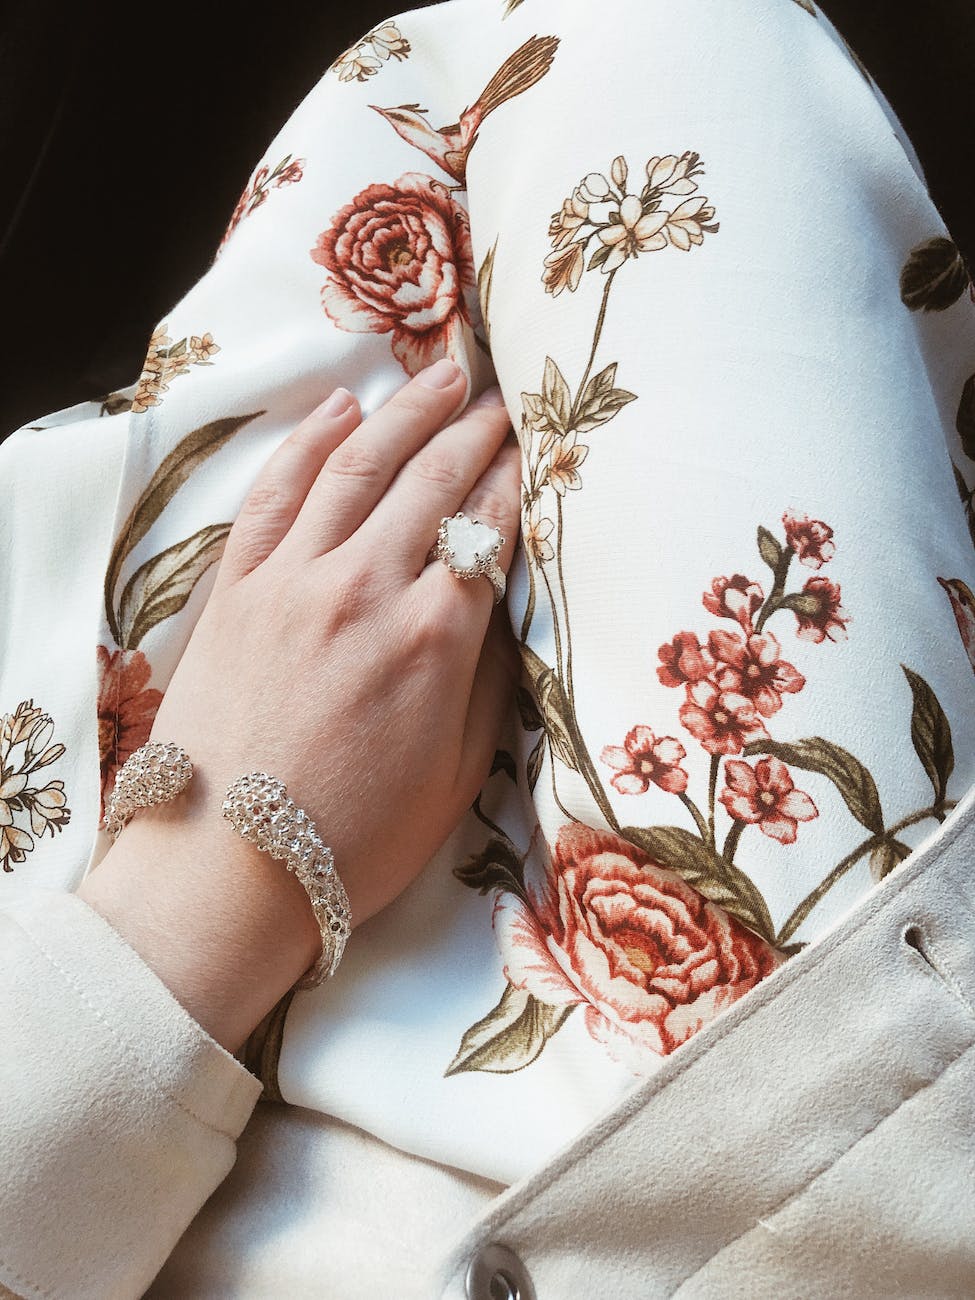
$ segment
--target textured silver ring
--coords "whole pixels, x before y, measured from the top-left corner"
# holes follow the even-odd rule
[[[498,529],[470,517],[459,511],[453,516],[444,518],[441,522],[433,554],[444,563],[451,573],[465,580],[483,576],[488,578],[493,589],[495,605],[503,600],[506,592],[506,577],[498,562],[504,539]]]

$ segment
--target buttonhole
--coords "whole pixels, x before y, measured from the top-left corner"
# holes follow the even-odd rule
[[[516,1282],[503,1270],[497,1270],[490,1279],[489,1286],[489,1292],[490,1300],[521,1300],[521,1294]]]
[[[934,967],[924,946],[923,937],[922,933],[919,927],[915,925],[909,925],[904,931],[902,936],[905,943],[917,952],[928,965]]]
[[[936,950],[932,950],[920,926],[915,923],[907,925],[902,932],[902,937],[905,944],[914,950],[932,973],[962,1004],[970,1013],[975,1010],[949,964],[940,957]]]

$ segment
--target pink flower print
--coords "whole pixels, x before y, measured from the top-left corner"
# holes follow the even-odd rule
[[[658,653],[662,666],[657,668],[657,675],[662,684],[669,687],[676,687],[708,678],[715,666],[714,660],[708,651],[703,648],[694,632],[684,631],[677,634],[671,643],[666,643],[659,648]]]
[[[709,754],[739,754],[744,745],[767,735],[765,726],[757,715],[753,701],[739,693],[720,690],[713,682],[699,681],[687,687],[687,700],[679,710],[680,721]]]
[[[741,574],[736,574],[729,578],[721,577],[712,580],[712,591],[703,594],[703,604],[708,611],[715,616],[736,619],[747,632],[752,631],[752,616],[760,607],[764,600],[764,594],[760,585]]]
[[[674,737],[657,738],[648,726],[637,725],[628,732],[623,747],[607,746],[602,750],[601,761],[617,770],[610,780],[613,785],[622,794],[641,794],[647,791],[651,783],[670,793],[680,794],[687,788],[688,774],[678,765],[686,756],[686,750]]]
[[[242,220],[256,210],[266,202],[271,188],[277,188],[296,183],[303,178],[303,170],[306,160],[302,158],[293,159],[290,154],[279,161],[273,171],[265,164],[258,168],[250,182],[240,196],[218,249],[218,253],[223,249]]]
[[[786,535],[786,541],[803,564],[817,570],[834,556],[836,548],[832,540],[834,530],[823,522],[787,510],[782,517]]]
[[[824,577],[816,576],[807,580],[802,592],[791,607],[796,615],[798,625],[797,637],[820,644],[827,638],[835,642],[847,639],[846,624],[850,621],[850,617],[841,606],[841,588]]]
[[[304,159],[295,159],[286,166],[278,175],[275,183],[278,188],[291,184],[297,183],[303,179],[303,169]]]
[[[805,685],[805,678],[790,664],[781,659],[780,644],[771,634],[751,635],[746,639],[739,633],[717,629],[709,635],[709,648],[718,664],[714,679],[720,690],[734,692],[751,699],[759,713],[769,718],[782,707],[782,694],[799,692]]]
[[[578,442],[575,432],[555,439],[552,445],[548,473],[548,481],[559,496],[563,496],[567,490],[579,490],[582,486],[582,481],[577,469],[585,460],[589,450],[588,446]]]
[[[784,844],[795,843],[798,822],[812,820],[818,816],[818,809],[807,794],[795,788],[789,770],[781,760],[770,757],[761,760],[753,767],[742,760],[729,760],[725,766],[726,787],[719,797],[733,820],[749,824],[757,824],[764,834]]]

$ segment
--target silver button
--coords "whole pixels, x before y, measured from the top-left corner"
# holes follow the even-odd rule
[[[507,1247],[497,1243],[491,1243],[482,1247],[471,1261],[466,1278],[466,1293],[468,1300],[536,1300],[534,1288],[525,1266],[518,1256]]]

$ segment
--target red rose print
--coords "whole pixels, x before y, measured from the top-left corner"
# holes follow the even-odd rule
[[[725,766],[726,786],[720,797],[730,816],[737,821],[757,825],[764,834],[785,844],[795,843],[798,822],[812,820],[818,816],[818,809],[807,794],[794,788],[789,770],[780,759],[769,757],[759,761],[754,768],[744,761],[728,760]]]
[[[820,576],[808,579],[798,599],[797,605],[792,607],[798,622],[797,637],[819,644],[827,638],[835,642],[847,639],[846,625],[851,618],[840,605],[841,591],[839,586]]]
[[[539,889],[529,888],[531,907],[509,893],[498,894],[493,922],[510,984],[551,1005],[585,1004],[588,1031],[618,1056],[626,1056],[635,1073],[649,1073],[652,1056],[668,1055],[746,993],[784,960],[774,949],[627,841],[611,833],[574,823],[562,827]]]
[[[147,687],[151,674],[151,666],[142,651],[117,650],[111,653],[106,647],[97,646],[97,659],[99,676],[98,711],[98,728],[101,775],[101,816],[104,817],[104,800],[114,787],[116,771],[132,753],[148,740],[153,721],[163,697],[159,690]]]
[[[638,725],[629,731],[622,747],[607,746],[602,750],[601,761],[617,769],[610,782],[622,794],[641,794],[647,791],[651,782],[670,793],[681,793],[687,788],[688,776],[678,763],[686,757],[686,750],[675,738],[665,737],[658,740],[648,726]]]
[[[771,634],[749,636],[746,641],[741,634],[718,629],[709,635],[709,648],[718,664],[714,679],[720,690],[739,694],[752,700],[759,713],[768,718],[782,707],[782,693],[797,693],[805,684],[805,678],[790,664],[780,658],[780,644]]]
[[[768,735],[765,726],[756,713],[754,702],[740,693],[720,690],[713,682],[702,681],[687,687],[687,701],[679,709],[680,721],[711,755],[740,753],[745,744]]]
[[[821,521],[811,520],[808,516],[786,511],[783,516],[787,544],[793,549],[801,562],[811,568],[818,569],[832,558],[836,549],[832,539],[834,530]]]
[[[760,585],[740,573],[729,578],[721,577],[712,580],[712,591],[703,593],[703,604],[710,613],[718,617],[725,617],[737,620],[748,633],[752,630],[752,615],[763,604],[764,594]]]
[[[325,312],[338,327],[354,333],[392,333],[392,351],[410,376],[445,355],[461,362],[464,355],[464,331],[477,315],[476,281],[467,214],[442,184],[417,172],[402,175],[394,186],[371,184],[338,212],[311,252],[312,259],[331,273],[321,293]]]
[[[657,675],[662,684],[669,687],[675,687],[707,678],[714,668],[714,661],[708,651],[703,648],[694,632],[679,632],[672,642],[661,646],[657,652],[663,666],[657,668]]]

